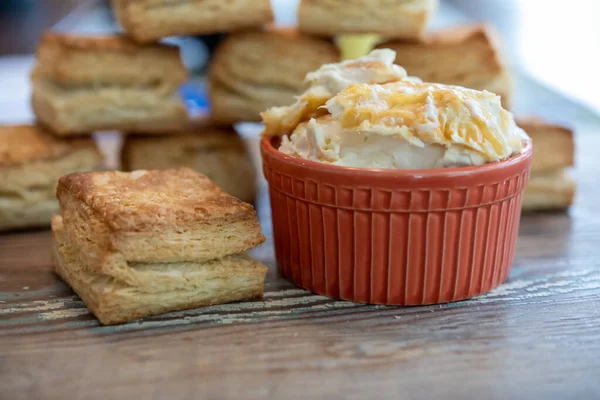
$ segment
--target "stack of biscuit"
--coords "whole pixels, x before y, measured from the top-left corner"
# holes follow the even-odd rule
[[[255,172],[241,139],[229,128],[192,129],[179,88],[189,78],[176,47],[154,42],[171,35],[213,33],[261,26],[274,19],[269,0],[194,1],[113,0],[113,9],[127,33],[102,36],[83,36],[60,33],[45,33],[41,39],[36,54],[36,65],[31,75],[32,87],[31,102],[37,125],[0,127],[0,230],[52,224],[56,271],[82,298],[102,323],[111,324],[173,310],[226,302],[262,296],[266,267],[242,254],[264,240],[252,206],[226,194],[206,177],[189,169],[171,170],[172,166],[187,165],[209,174],[229,191],[248,201],[253,201]],[[114,130],[133,136],[126,140],[123,158],[127,168],[162,168],[166,170],[122,172],[70,173],[97,169],[102,160],[91,136],[96,132]]]
[[[244,203],[225,193],[204,176],[188,168],[169,170],[153,171],[77,173],[61,177],[56,191],[60,204],[60,217],[54,217],[53,222],[55,270],[73,289],[103,324],[114,324],[165,312],[259,297],[263,295],[263,283],[268,268],[242,253],[265,241],[254,210],[249,204]]]
[[[423,36],[428,21],[437,6],[437,0],[392,0],[383,5],[374,5],[364,0],[329,0],[325,1],[301,0],[298,9],[298,28],[284,28],[269,27],[231,34],[217,49],[211,63],[209,77],[209,95],[211,102],[211,118],[217,124],[228,124],[244,121],[260,121],[260,112],[271,107],[289,104],[303,91],[305,75],[324,64],[336,62],[341,59],[340,49],[334,43],[336,37],[348,34],[375,33],[393,38],[416,39]]]
[[[104,164],[91,135],[97,130],[119,130],[153,132],[163,132],[183,129],[188,125],[186,107],[177,93],[178,86],[187,79],[187,73],[180,59],[178,48],[165,45],[139,45],[124,36],[81,36],[58,33],[46,33],[41,38],[36,54],[36,66],[31,74],[32,86],[31,102],[37,125],[0,127],[0,169],[2,190],[0,196],[0,230],[49,226],[53,215],[59,210],[54,191],[59,177],[72,172],[100,169]]]
[[[535,149],[533,157],[530,179],[523,198],[523,210],[528,211],[563,210],[569,207],[573,202],[576,189],[574,181],[570,177],[568,171],[574,164],[574,155],[575,151],[573,133],[569,128],[554,124],[546,123],[534,118],[517,120],[518,125],[531,137]]]
[[[56,185],[60,176],[79,171],[88,171],[100,168],[102,164],[102,159],[93,140],[89,138],[73,139],[61,139],[55,137],[42,127],[31,125],[0,126],[0,231],[49,226],[51,217],[58,212],[58,204],[55,194]]]
[[[325,1],[301,0],[298,9],[298,29],[274,29],[270,27],[251,31],[231,34],[217,49],[209,73],[209,88],[213,120],[217,123],[233,123],[241,121],[260,121],[259,112],[270,107],[288,104],[302,91],[305,75],[322,64],[335,62],[342,58],[355,58],[365,55],[374,47],[391,48],[397,52],[396,63],[403,66],[409,74],[425,81],[458,85],[480,90],[485,89],[501,95],[504,107],[510,106],[512,86],[508,65],[504,57],[500,39],[491,27],[478,24],[447,29],[434,33],[427,33],[427,25],[438,6],[438,0],[394,0],[375,5],[365,0],[329,0]]]
[[[263,106],[259,96],[253,94],[261,89],[253,87],[251,82],[239,84],[248,86],[250,98],[239,101],[225,90],[220,91],[219,101],[212,111],[212,120],[222,126],[188,127],[184,129],[162,129],[159,136],[151,136],[153,127],[135,129],[123,128],[126,136],[122,154],[122,168],[127,171],[139,169],[163,169],[177,167],[189,167],[207,175],[230,194],[248,202],[255,202],[255,170],[242,140],[232,128],[232,124],[239,121],[256,119]],[[194,1],[188,0],[173,1],[157,4],[150,0],[113,0],[112,4],[115,15],[132,41],[144,46],[168,36],[183,35],[209,34],[259,28],[264,24],[272,22],[273,14],[269,0]],[[258,68],[252,68],[251,60],[242,59],[235,62],[233,74],[238,74],[241,64],[255,73]],[[283,87],[282,95],[287,94],[287,88]],[[278,96],[276,88],[271,96]],[[225,75],[230,71],[225,67]],[[294,80],[293,85],[299,84]]]

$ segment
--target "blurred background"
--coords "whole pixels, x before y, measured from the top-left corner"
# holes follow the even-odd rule
[[[600,113],[600,80],[596,77],[600,68],[600,25],[596,22],[600,14],[600,0],[571,0],[567,3],[562,0],[441,0],[440,9],[430,25],[430,30],[467,22],[484,21],[493,24],[504,38],[506,51],[516,76],[516,100],[512,110],[518,115],[536,114],[549,120],[575,126],[597,123]],[[28,74],[32,64],[37,39],[44,30],[50,29],[86,33],[112,32],[119,29],[114,20],[107,0],[0,0],[0,122],[25,122],[32,119],[28,103],[29,89]],[[184,62],[193,73],[195,79],[182,91],[192,110],[203,113],[208,105],[204,93],[203,77],[211,52],[222,38],[222,34],[213,36],[168,40],[182,46]],[[277,24],[286,25],[294,24],[298,0],[273,0]]]

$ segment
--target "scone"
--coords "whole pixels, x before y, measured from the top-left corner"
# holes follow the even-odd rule
[[[512,87],[511,78],[498,35],[487,25],[468,25],[441,30],[417,41],[391,40],[379,44],[377,48],[389,48],[397,52],[395,62],[405,68],[408,74],[419,78],[426,82],[431,82],[462,86],[478,90],[488,90],[501,96],[504,108],[510,105]]]
[[[98,273],[81,261],[81,249],[75,247],[66,240],[62,218],[57,216],[52,219],[52,228],[54,237],[53,254],[56,272],[82,299],[86,305],[102,324],[109,325],[166,312],[260,297],[263,293],[263,283],[268,268],[244,255],[234,255],[202,263],[152,263],[148,264],[134,263],[127,267],[132,277],[128,282],[115,277]]]
[[[576,183],[569,177],[568,169],[574,165],[574,155],[575,151],[573,130],[556,124],[547,123],[534,118],[517,120],[517,124],[531,137],[535,150],[533,154],[533,160],[530,181],[525,191],[523,203],[523,209],[527,211],[544,210],[560,210],[568,208],[573,202],[576,190]]]
[[[273,14],[269,0],[205,0],[201,1],[193,0],[174,0],[166,1],[144,0],[112,0],[112,7],[119,22],[131,37],[138,42],[151,42],[167,36],[208,34],[222,32],[226,32],[260,26],[273,20]]]
[[[0,126],[0,231],[20,228],[49,226],[51,217],[58,212],[58,203],[55,196],[55,188],[60,176],[78,171],[88,171],[101,167],[102,160],[93,139],[58,140],[39,126],[21,125],[23,126]]]
[[[538,172],[551,171],[571,167],[574,165],[574,158],[575,148],[573,131],[566,127],[555,124],[547,123],[534,118],[518,119],[517,124],[528,134],[534,143],[535,149],[533,156],[532,171],[532,175]]]
[[[97,173],[78,173],[61,177],[57,189],[57,196],[59,200],[66,233],[72,244],[86,255],[86,265],[110,276],[112,270],[126,267],[126,263],[169,263],[190,261],[201,262],[243,252],[263,242],[264,238],[253,207],[225,193],[206,177],[188,168],[170,170],[140,170],[129,173],[116,171]]]
[[[262,31],[244,32],[230,35],[218,48],[211,62],[209,75],[211,108],[211,117],[214,122],[222,124],[230,124],[241,121],[260,121],[260,111],[273,106],[279,106],[290,103],[303,89],[305,75],[323,64],[338,61],[339,53],[334,44],[329,41],[302,35],[291,29],[282,29],[270,28]]]
[[[181,167],[189,167],[205,175],[224,191],[245,202],[254,203],[256,195],[256,171],[242,139],[232,128],[205,127],[195,130],[177,134],[161,136],[151,135],[127,135],[124,140],[122,155],[122,166],[125,171],[156,169],[167,169]]]
[[[52,129],[55,134],[61,136],[85,134],[100,130],[119,130],[153,132],[171,131],[184,128],[187,124],[187,110],[177,91],[179,86],[187,80],[187,73],[180,59],[178,48],[166,45],[138,45],[123,36],[79,36],[57,33],[47,33],[42,36],[37,52],[37,62],[31,77],[33,85],[32,106],[37,120]]]
[[[376,1],[358,0],[301,0],[298,10],[298,23],[300,31],[310,34],[326,36],[334,36],[339,34],[376,33],[387,37],[412,39],[421,37],[425,31],[428,20],[437,8],[438,0],[380,0]]]

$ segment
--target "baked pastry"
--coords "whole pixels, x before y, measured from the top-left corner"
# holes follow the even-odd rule
[[[211,103],[211,118],[215,123],[230,124],[241,121],[260,121],[260,112],[266,108],[288,104],[303,90],[305,74],[324,64],[337,61],[339,57],[338,50],[332,42],[302,35],[291,29],[274,28],[261,31],[244,32],[230,35],[217,49],[211,62],[209,77],[210,85],[209,92]]]
[[[428,20],[435,11],[438,4],[438,0],[392,0],[384,1],[350,0],[301,0],[298,9],[298,23],[300,31],[309,34],[328,36],[334,36],[339,34],[376,33],[387,37],[400,38],[420,38],[425,31]]]
[[[506,109],[510,104],[512,87],[511,78],[499,38],[490,26],[477,24],[457,27],[442,30],[431,34],[419,41],[391,40],[380,43],[376,48],[389,48],[397,52],[395,62],[405,68],[408,74],[415,76],[426,82],[431,82],[462,86],[478,90],[488,90],[501,96],[503,105]]]
[[[58,33],[47,33],[42,36],[37,52],[37,63],[31,77],[33,85],[32,106],[38,121],[51,128],[55,134],[62,136],[84,134],[99,130],[119,130],[157,132],[181,129],[187,125],[187,112],[184,104],[177,92],[178,87],[187,80],[187,73],[180,59],[178,48],[166,45],[152,45],[140,46],[123,36],[76,36]]]
[[[167,36],[209,34],[243,29],[260,26],[273,20],[273,14],[269,0],[205,0],[201,1],[193,0],[175,0],[165,1],[143,0],[112,0],[112,6],[118,20],[123,27],[132,38],[139,42],[151,42]]]
[[[519,126],[530,136],[535,147],[532,165],[532,174],[542,171],[552,171],[570,167],[574,165],[574,155],[575,151],[574,142],[574,135],[572,130],[566,127],[555,124],[547,123],[534,118],[521,119],[516,121]]]
[[[245,202],[254,203],[256,195],[256,172],[253,163],[242,139],[233,128],[206,127],[194,131],[162,136],[155,136],[127,135],[124,140],[122,155],[122,165],[124,170],[128,171],[144,169],[167,169],[179,167],[188,167],[205,175],[224,191]]]
[[[576,191],[576,187],[575,183],[568,175],[564,169],[559,169],[542,172],[532,173],[528,184],[525,190],[523,200],[523,210],[528,211],[561,210],[568,208],[573,202]]]
[[[49,226],[51,217],[58,212],[58,204],[55,194],[56,185],[60,176],[77,171],[88,171],[98,168],[102,161],[93,139],[58,140],[39,126],[22,125],[20,126],[0,126],[0,231],[20,228]]]
[[[86,265],[110,276],[111,270],[120,268],[129,262],[156,263],[169,263],[190,261],[201,262],[243,252],[263,242],[264,238],[253,207],[225,193],[206,177],[188,168],[180,169],[124,172],[78,173],[60,177],[57,193],[67,234],[72,244],[86,255]]]
[[[263,283],[268,268],[244,255],[235,255],[201,263],[136,263],[127,267],[133,278],[128,282],[103,274],[88,268],[81,260],[81,249],[73,246],[66,238],[62,218],[57,216],[52,219],[52,227],[54,239],[53,252],[56,273],[73,288],[93,314],[105,325],[115,324],[143,317],[171,311],[261,297],[263,293]]]

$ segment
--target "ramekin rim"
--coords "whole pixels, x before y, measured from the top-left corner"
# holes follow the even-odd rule
[[[501,169],[520,162],[532,156],[533,148],[531,138],[523,139],[524,147],[522,152],[509,158],[509,159],[497,162],[489,163],[479,166],[427,169],[380,169],[353,167],[334,165],[304,159],[288,155],[281,152],[273,145],[273,140],[278,137],[267,136],[263,135],[260,140],[262,153],[268,153],[274,157],[278,158],[282,161],[311,170],[316,170],[342,174],[350,172],[356,175],[369,176],[386,176],[390,177],[411,176],[429,176],[433,177],[435,176],[473,174],[475,172],[483,172]]]

